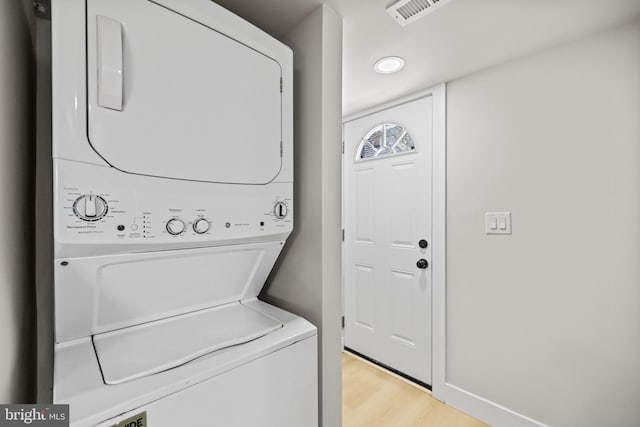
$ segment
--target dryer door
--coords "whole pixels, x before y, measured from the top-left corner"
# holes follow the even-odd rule
[[[275,60],[201,23],[147,0],[87,0],[88,137],[93,149],[111,165],[125,172],[171,178],[225,183],[266,184],[277,176],[281,167],[281,67]]]

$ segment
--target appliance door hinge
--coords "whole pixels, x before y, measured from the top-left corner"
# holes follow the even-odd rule
[[[345,146],[345,144],[343,140],[342,142],[342,154],[344,154]]]
[[[345,316],[342,316],[341,320],[342,324],[342,327],[344,330],[345,326]]]
[[[280,157],[283,157],[283,141],[280,141]]]
[[[342,232],[342,240],[344,243],[345,237],[345,230],[343,227]]]
[[[283,93],[283,79],[284,78],[280,77],[280,93]]]

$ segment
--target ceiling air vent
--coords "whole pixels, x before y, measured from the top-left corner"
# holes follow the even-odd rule
[[[426,15],[426,14],[434,9],[444,1],[441,0],[399,0],[385,9],[400,25],[405,26]]]

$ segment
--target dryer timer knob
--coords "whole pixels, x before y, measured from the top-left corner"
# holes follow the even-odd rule
[[[103,218],[107,214],[108,206],[106,202],[102,197],[92,194],[86,194],[77,198],[74,202],[73,207],[73,211],[76,216],[85,221],[97,221]]]
[[[276,218],[280,219],[284,219],[287,215],[288,213],[288,209],[287,205],[283,202],[279,201],[281,202],[276,202],[274,206],[273,212]]]

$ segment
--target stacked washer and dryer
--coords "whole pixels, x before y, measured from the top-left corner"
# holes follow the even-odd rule
[[[292,50],[243,20],[208,0],[56,0],[52,6],[52,33],[55,308],[54,403],[69,403],[72,426],[261,426],[294,427],[317,426],[317,329],[301,318],[256,299],[293,226]]]

